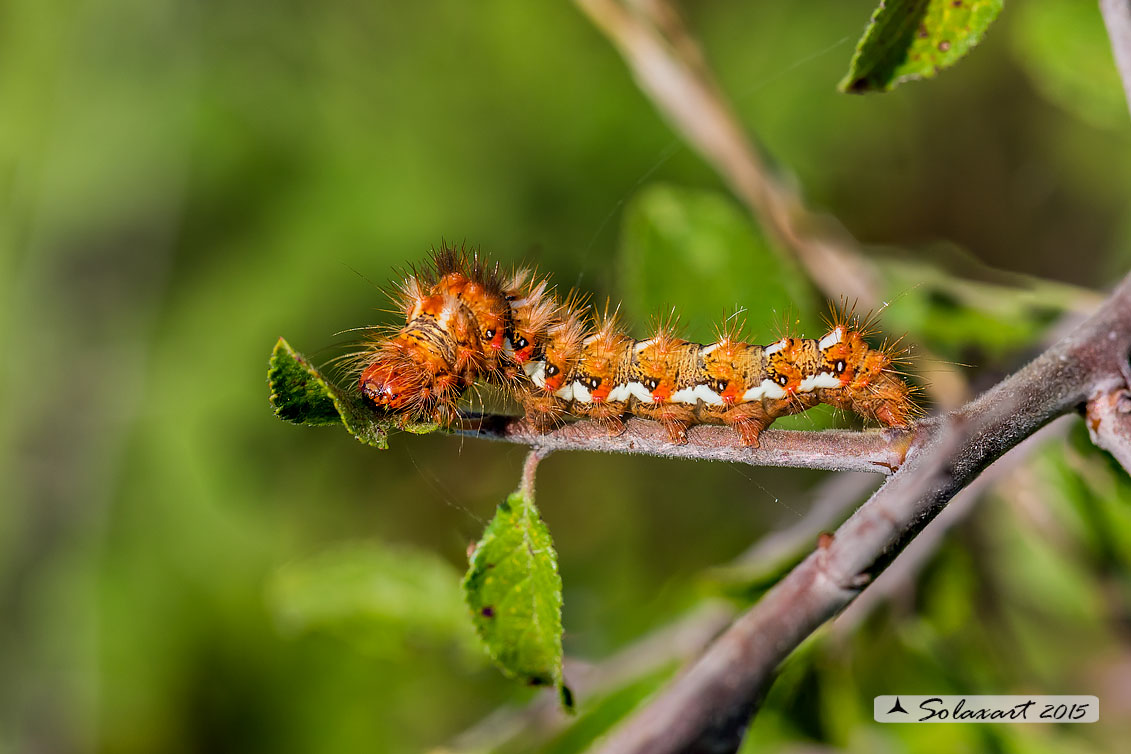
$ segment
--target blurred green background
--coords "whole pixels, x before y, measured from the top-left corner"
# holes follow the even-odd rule
[[[502,263],[536,263],[560,284],[625,300],[634,321],[674,304],[698,338],[735,305],[746,307],[758,337],[788,317],[812,325],[823,301],[800,272],[775,262],[758,227],[640,94],[613,48],[569,2],[60,0],[0,2],[0,330],[6,356],[0,379],[0,752],[404,752],[436,750],[498,707],[537,696],[504,680],[469,644],[456,589],[469,546],[518,477],[522,449],[449,437],[396,435],[386,453],[362,446],[341,430],[296,428],[277,421],[266,402],[265,359],[280,334],[319,363],[349,348],[347,329],[384,320],[382,286],[443,238],[480,245]],[[739,116],[814,209],[830,213],[885,259],[894,328],[956,363],[978,390],[1037,350],[1058,307],[963,281],[1002,283],[982,265],[1103,291],[1129,269],[1131,126],[1093,3],[1010,3],[982,46],[953,70],[882,96],[845,97],[834,90],[874,4],[868,0],[720,0],[683,6]],[[956,525],[920,575],[847,634],[824,631],[791,659],[752,730],[748,751],[1115,751],[1131,720],[1131,487],[1124,473],[1091,447],[1076,420]],[[567,654],[597,660],[715,593],[743,603],[765,585],[718,579],[717,569],[767,533],[799,521],[822,473],[561,453],[541,465],[538,502],[560,552]],[[1098,693],[1103,723],[1093,726],[878,726],[871,723],[872,695],[903,693]],[[526,733],[506,742],[506,751],[577,751],[649,691],[670,667],[581,701],[577,723],[548,740]],[[793,420],[802,429],[839,420],[828,413]]]

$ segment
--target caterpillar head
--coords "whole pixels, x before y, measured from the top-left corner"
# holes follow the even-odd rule
[[[358,385],[363,396],[378,407],[401,414],[406,417],[418,418],[434,412],[438,407],[452,408],[470,381],[460,366],[461,355],[470,351],[468,343],[475,336],[468,332],[469,322],[463,307],[446,296],[427,296],[420,302],[413,318],[393,337],[376,348],[360,375]]]
[[[363,370],[360,376],[359,387],[363,396],[378,407],[393,411],[401,411],[419,404],[422,394],[426,389],[425,381],[419,369],[405,369],[405,363],[400,359],[379,358]]]

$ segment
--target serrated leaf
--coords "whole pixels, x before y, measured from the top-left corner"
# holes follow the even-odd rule
[[[874,91],[889,91],[902,82],[920,78],[932,78],[938,71],[951,66],[980,42],[988,27],[1001,11],[1004,0],[884,0],[877,8],[856,49],[848,73],[838,86],[842,92],[859,93]]]
[[[295,351],[285,339],[279,338],[270,358],[268,380],[271,391],[270,400],[277,416],[289,422],[314,426],[322,426],[342,423],[341,414],[336,404],[336,396],[329,384],[303,356]]]
[[[284,339],[279,338],[269,360],[268,382],[270,390],[270,402],[277,416],[291,423],[315,426],[325,426],[341,423],[359,442],[382,449],[387,448],[387,432],[396,422],[345,392],[324,376]],[[419,435],[436,430],[438,425],[430,423],[408,424],[401,428]]]
[[[406,646],[413,643],[454,643],[468,650],[474,643],[460,593],[458,571],[442,558],[428,551],[400,546],[393,547],[372,542],[345,544],[279,568],[269,584],[268,601],[281,628],[291,634],[326,630],[368,653],[394,659],[403,655]]]
[[[532,685],[556,685],[565,707],[572,708],[572,697],[562,676],[562,586],[557,566],[557,557],[547,528],[533,502],[520,492],[514,492],[500,505],[472,556],[469,569],[463,581],[464,598],[471,611],[474,625],[491,657],[504,673]]]
[[[778,253],[745,213],[726,194],[654,184],[634,197],[625,212],[619,258],[625,315],[630,321],[643,322],[674,307],[688,327],[688,336],[708,343],[714,336],[713,328],[738,308],[747,308],[743,315],[752,338],[774,339],[787,320],[804,319],[812,312],[812,293],[802,272],[784,255]]]

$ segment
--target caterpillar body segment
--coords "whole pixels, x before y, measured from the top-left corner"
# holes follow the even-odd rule
[[[848,313],[836,314],[827,334],[818,339],[787,337],[765,346],[741,341],[733,329],[722,331],[715,343],[704,345],[681,339],[670,323],[658,326],[654,335],[642,341],[629,337],[607,305],[604,314],[591,319],[583,299],[573,292],[559,303],[546,279],[521,268],[505,279],[475,253],[445,249],[435,253],[427,271],[411,275],[400,287],[399,309],[406,314],[403,327],[367,345],[358,384],[364,398],[405,419],[455,420],[459,400],[476,382],[500,385],[522,405],[527,421],[543,432],[574,416],[593,419],[615,433],[623,430],[625,416],[633,415],[662,423],[674,443],[686,442],[688,428],[700,424],[733,426],[746,446],[757,446],[760,433],[777,419],[825,403],[892,427],[906,427],[918,413],[911,388],[895,372],[896,348],[873,348],[865,341],[868,325]]]

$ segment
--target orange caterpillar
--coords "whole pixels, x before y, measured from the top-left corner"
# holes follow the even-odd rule
[[[801,412],[821,403],[848,410],[891,427],[906,427],[918,413],[911,388],[895,372],[893,348],[872,349],[865,341],[865,326],[850,315],[840,315],[821,339],[787,337],[765,347],[739,341],[734,330],[721,332],[718,341],[707,346],[679,339],[670,325],[661,326],[653,337],[640,341],[625,334],[613,314],[590,320],[576,295],[561,303],[550,293],[547,281],[522,268],[506,280],[473,253],[444,248],[434,253],[428,270],[413,272],[400,287],[399,301],[406,323],[395,332],[372,342],[361,355],[360,391],[367,400],[406,419],[429,419],[445,423],[455,420],[458,401],[471,386],[482,381],[507,386],[522,404],[527,420],[544,432],[570,416],[591,418],[615,433],[624,429],[623,417],[633,415],[661,422],[675,443],[685,443],[687,428],[700,423],[735,427],[744,445],[757,447],[759,433],[779,417]]]

